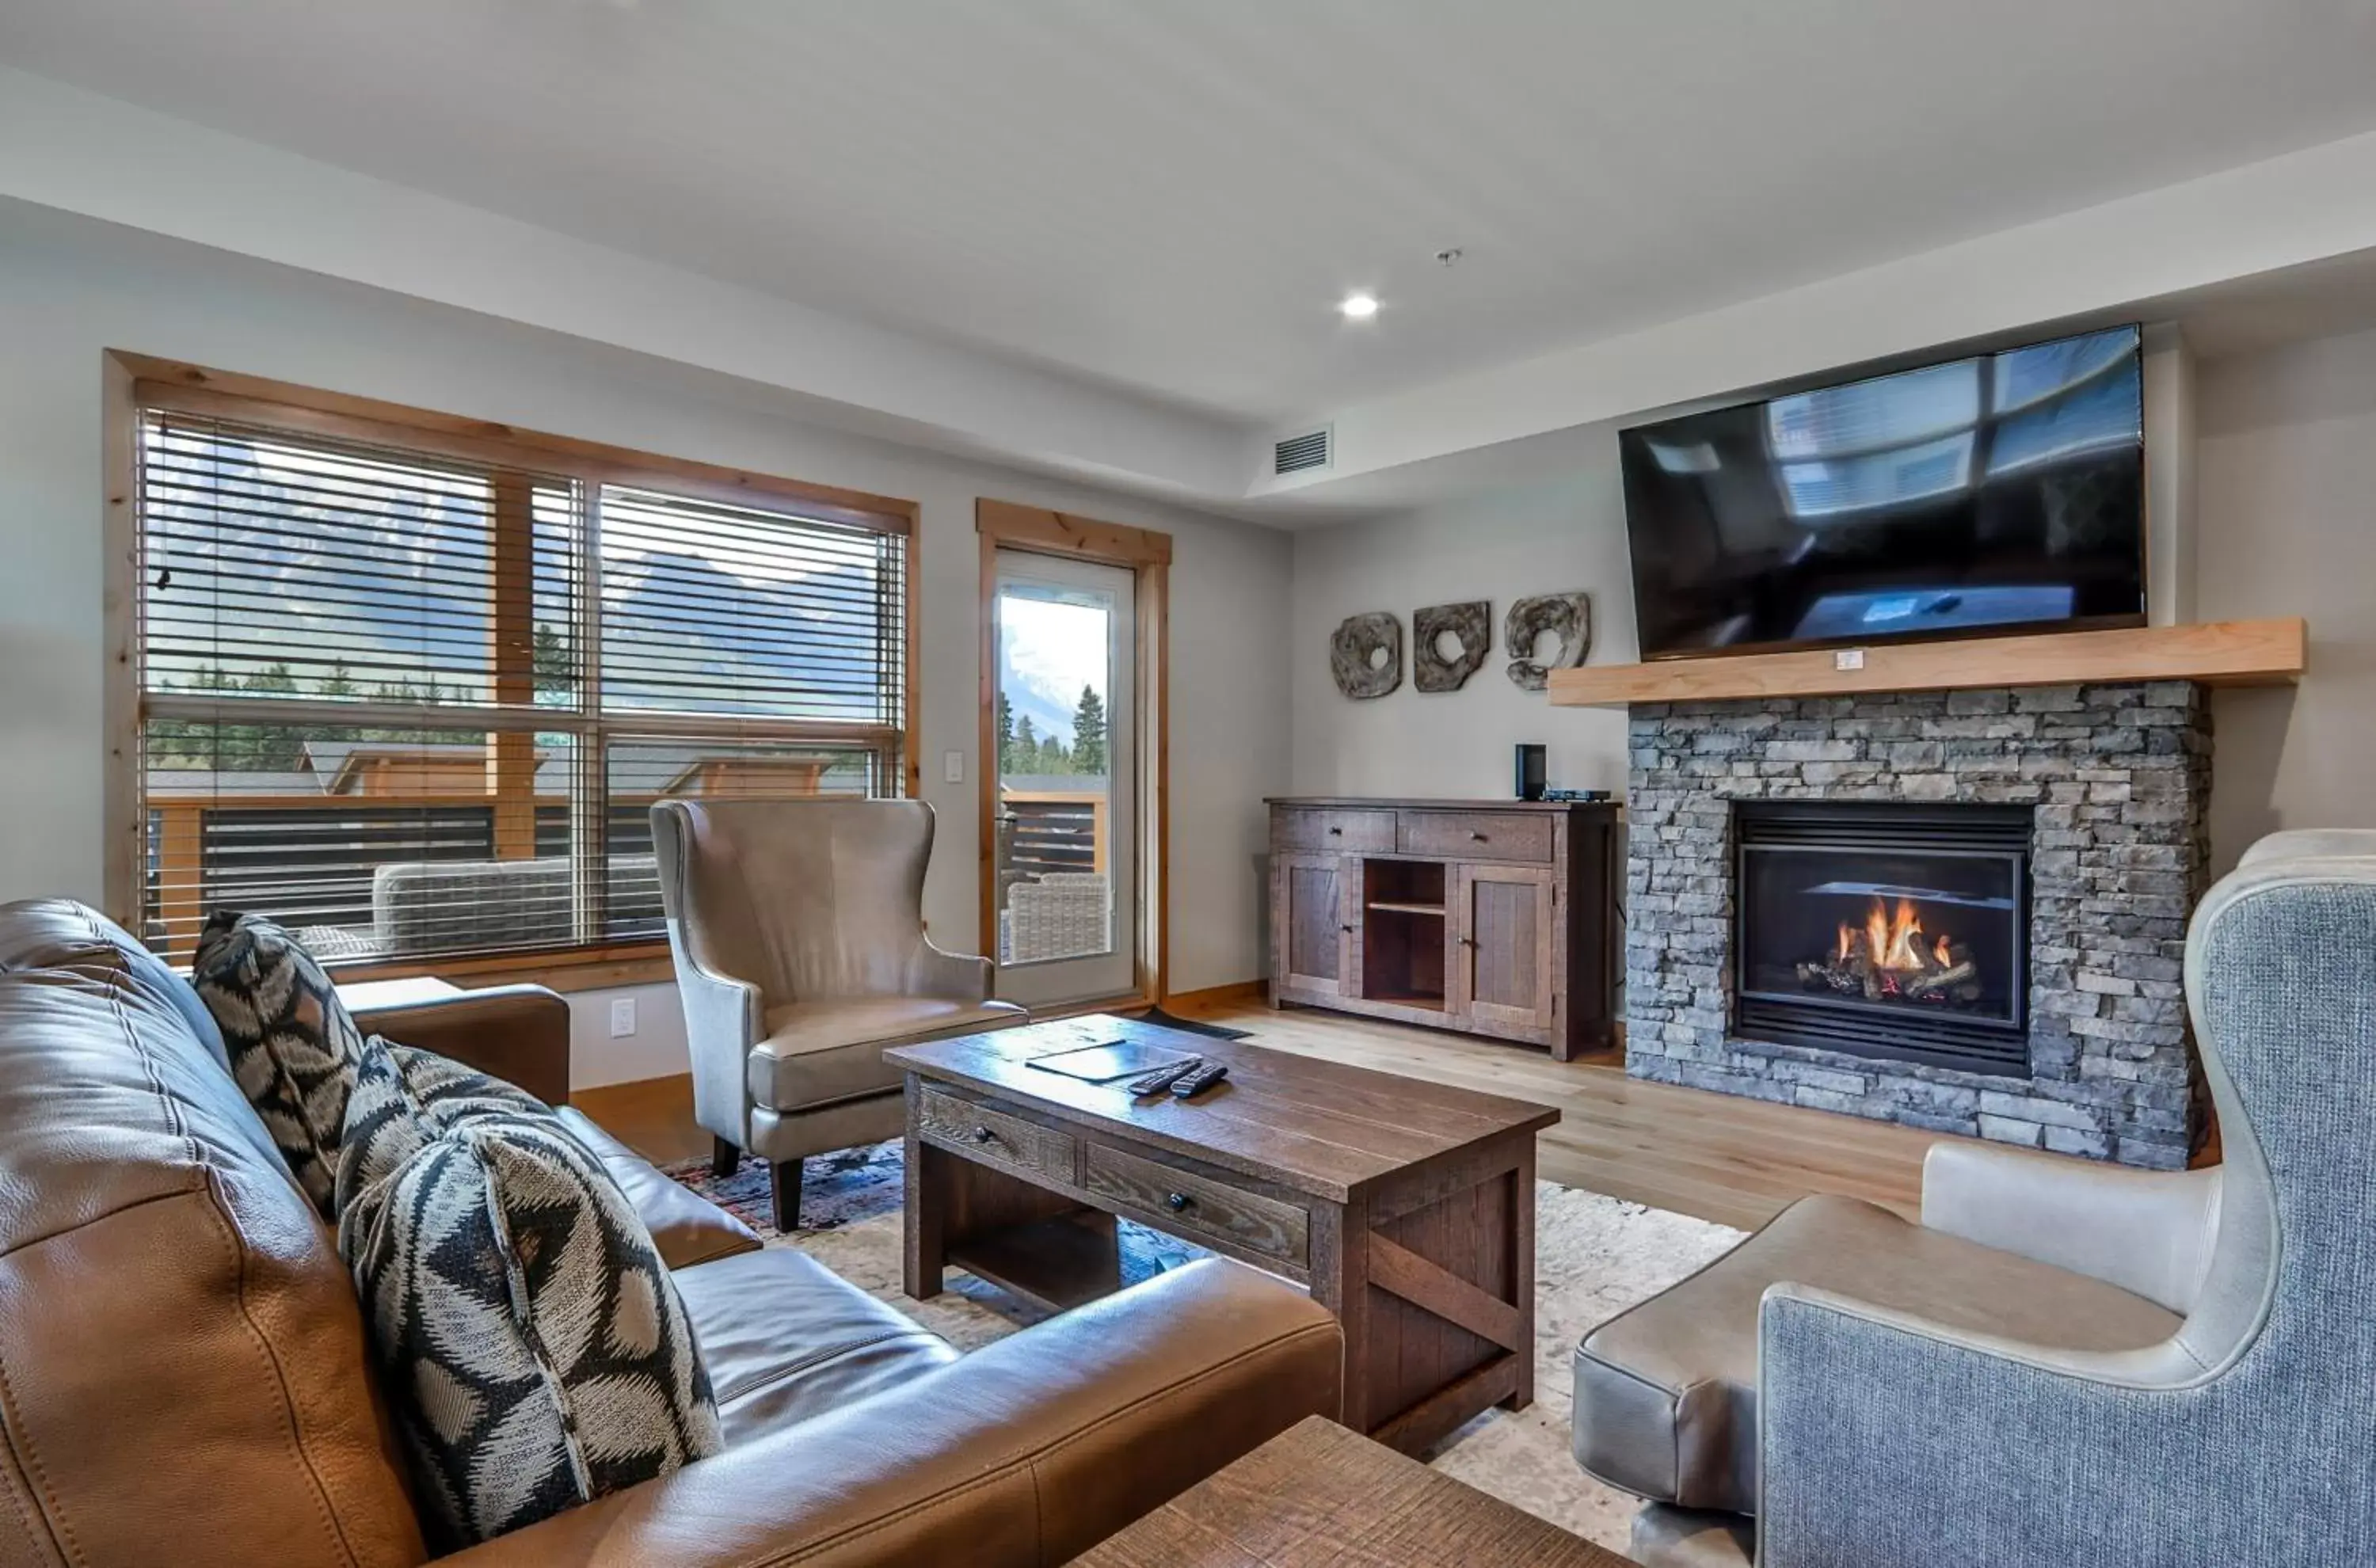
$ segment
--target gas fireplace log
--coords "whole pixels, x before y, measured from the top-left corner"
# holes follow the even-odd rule
[[[1910,997],[1919,997],[1953,987],[1960,987],[1961,983],[1975,980],[1977,974],[1977,965],[1967,959],[1948,968],[1909,977],[1905,983],[1906,993]]]

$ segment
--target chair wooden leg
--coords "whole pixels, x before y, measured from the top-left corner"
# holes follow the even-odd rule
[[[798,1158],[766,1162],[770,1179],[772,1221],[779,1233],[790,1235],[798,1229],[803,1161]]]
[[[739,1168],[742,1151],[735,1145],[723,1137],[713,1137],[712,1174],[715,1179],[724,1179],[732,1176]]]

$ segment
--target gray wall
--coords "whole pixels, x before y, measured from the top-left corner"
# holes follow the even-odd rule
[[[2300,614],[2310,622],[2310,672],[2298,688],[2220,692],[2213,698],[2216,761],[2211,811],[2214,873],[2224,872],[2253,839],[2278,827],[2376,826],[2376,333],[2363,331],[2199,366],[2197,481],[2198,613],[2206,620]]]
[[[942,783],[942,752],[958,748],[977,766],[977,495],[1049,505],[1172,532],[1171,983],[1183,990],[1243,980],[1261,974],[1259,857],[1265,836],[1260,799],[1289,780],[1288,708],[1275,675],[1286,657],[1290,541],[1270,530],[820,428],[798,401],[748,384],[386,292],[18,203],[0,202],[0,899],[58,892],[97,901],[101,891],[101,350],[115,347],[643,449],[917,500],[921,505],[923,791],[942,814],[926,908],[935,933],[959,946],[975,937],[975,785]],[[581,1082],[663,1075],[682,1066],[673,998],[666,987],[643,991],[639,1036],[614,1044],[600,1028],[580,1028]],[[607,999],[595,995],[579,1011],[599,1021]]]
[[[1625,775],[1625,722],[1622,709],[1552,709],[1542,694],[1522,690],[1506,678],[1501,621],[1512,600],[1534,593],[1581,589],[1592,595],[1595,625],[1591,662],[1630,662],[1637,655],[1613,433],[1596,442],[1586,467],[1558,481],[1476,497],[1385,520],[1297,534],[1291,679],[1295,713],[1293,770],[1297,793],[1499,798],[1511,792],[1513,745],[1523,741],[1547,743],[1549,778],[1557,787],[1622,790]],[[1328,670],[1329,637],[1342,618],[1379,609],[1401,618],[1408,645],[1411,614],[1421,606],[1470,599],[1491,600],[1493,647],[1487,664],[1457,693],[1422,695],[1410,683],[1407,645],[1404,684],[1384,698],[1355,702],[1337,692]]]

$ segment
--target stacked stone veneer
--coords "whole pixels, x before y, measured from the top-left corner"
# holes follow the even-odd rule
[[[1628,1072],[1643,1077],[2155,1168],[2183,1167],[2194,1132],[2193,1064],[2180,980],[2187,918],[2205,882],[2211,726],[2202,688],[2180,682],[1861,696],[1635,705],[1631,711],[1627,936]],[[1733,1033],[1734,802],[1744,798],[2033,803],[2029,1077],[1991,1075],[1740,1038]]]

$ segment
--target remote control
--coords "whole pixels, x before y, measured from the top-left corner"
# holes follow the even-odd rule
[[[1157,1069],[1132,1081],[1127,1087],[1133,1096],[1155,1095],[1172,1086],[1175,1081],[1197,1070],[1204,1065],[1202,1057],[1191,1057],[1183,1061]]]
[[[1201,1065],[1179,1077],[1170,1085],[1170,1093],[1181,1099],[1190,1099],[1224,1079],[1229,1072],[1226,1063],[1215,1062]]]

